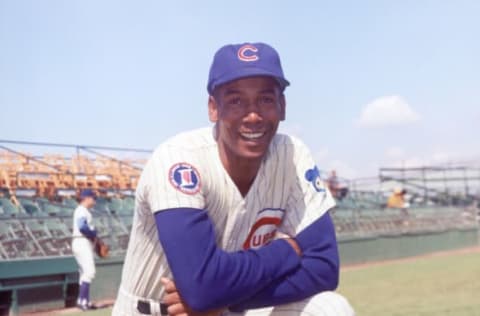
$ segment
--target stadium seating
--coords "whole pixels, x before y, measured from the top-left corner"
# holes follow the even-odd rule
[[[6,259],[15,258],[20,254],[21,245],[23,241],[23,239],[15,235],[14,231],[10,228],[9,222],[4,221],[0,221],[0,241],[1,243],[0,252],[2,259]]]
[[[54,198],[56,189],[65,188],[71,188],[75,189],[88,188],[100,190],[134,190],[138,181],[142,167],[146,159],[119,159],[101,154],[89,154],[90,150],[82,146],[81,150],[86,150],[86,154],[79,154],[77,149],[77,153],[70,157],[57,154],[47,154],[40,156],[8,149],[3,146],[0,150],[0,188],[6,188],[13,193],[20,188],[25,189],[35,189],[40,197]]]
[[[54,202],[44,198],[26,197],[17,197],[20,206],[16,206],[9,198],[2,197],[0,201],[0,254],[2,259],[12,259],[71,255],[71,239],[73,211],[78,202],[68,196]],[[344,203],[338,203],[337,207],[331,212],[339,238],[346,237],[383,236],[447,230],[452,229],[465,229],[476,225],[475,214],[462,208],[431,206],[418,207],[410,209],[407,215],[398,210],[392,209],[358,207],[372,205],[367,203],[362,204],[352,199],[344,199]],[[104,196],[99,198],[93,212],[95,226],[99,234],[111,247],[113,256],[123,256],[126,250],[133,219],[134,205],[134,198],[130,196],[115,195],[110,197]]]
[[[74,208],[77,204],[73,199],[67,198],[58,202],[52,202],[44,198],[18,197],[19,206],[15,205],[9,198],[0,198],[0,260],[71,255],[71,249],[72,219]],[[103,197],[93,210],[94,223],[100,237],[111,246],[111,253],[115,256],[123,256],[126,250],[133,217],[133,199],[129,197]]]
[[[63,199],[63,204],[68,207],[75,208],[77,207],[78,203],[72,198],[71,198],[68,197]]]
[[[128,244],[129,233],[132,227],[134,208],[134,191],[145,159],[118,159],[104,155],[91,154],[91,151],[79,153],[78,148],[76,154],[69,157],[57,154],[34,155],[0,149],[0,254],[2,259],[12,259],[71,255],[72,215],[78,204],[76,197],[82,188],[93,188],[98,194],[97,202],[93,212],[95,226],[99,234],[111,247],[113,256],[123,256]],[[331,212],[338,237],[391,236],[401,234],[469,228],[476,225],[476,213],[454,204],[445,205],[446,199],[440,194],[429,199],[412,198],[413,203],[407,214],[397,209],[385,209],[386,195],[387,191],[360,190],[357,184],[343,197],[337,201],[337,205]]]
[[[438,205],[426,206],[419,205],[412,207],[406,213],[399,209],[387,209],[381,206],[382,200],[374,195],[361,195],[356,199],[349,197],[337,202],[337,205],[331,213],[336,227],[337,235],[342,236],[392,236],[401,234],[424,233],[449,230],[454,229],[464,229],[476,227],[476,222],[474,214],[475,210],[468,210],[464,208]]]
[[[3,214],[7,216],[13,215],[18,213],[19,212],[18,208],[17,208],[13,205],[9,199],[5,198],[0,198],[0,206]]]

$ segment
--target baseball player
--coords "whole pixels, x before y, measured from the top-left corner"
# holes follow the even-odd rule
[[[92,215],[89,209],[95,205],[96,199],[95,193],[89,189],[84,189],[80,195],[80,203],[74,212],[73,225],[72,251],[79,267],[80,278],[79,279],[79,296],[77,300],[77,306],[83,310],[95,309],[96,307],[90,302],[89,291],[90,285],[95,276],[94,248],[94,241],[97,234],[92,223]]]
[[[131,235],[123,269],[122,279],[112,315],[187,315],[191,316],[246,315],[270,316],[291,315],[354,315],[353,310],[345,298],[334,292],[339,280],[339,258],[334,228],[328,210],[334,206],[334,200],[320,178],[320,173],[307,147],[299,139],[277,133],[279,122],[285,119],[285,101],[284,90],[290,83],[285,79],[278,54],[272,47],[261,42],[224,46],[217,51],[210,69],[208,84],[208,112],[212,127],[181,133],[160,145],[146,164],[137,188],[135,210]]]

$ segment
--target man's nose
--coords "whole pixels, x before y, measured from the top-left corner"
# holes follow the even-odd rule
[[[247,105],[247,109],[245,117],[245,121],[253,123],[257,122],[262,121],[262,117],[261,113],[260,108],[255,102],[250,102],[248,106]]]

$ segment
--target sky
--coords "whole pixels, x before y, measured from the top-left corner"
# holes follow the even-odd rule
[[[424,165],[456,161],[480,161],[480,107],[480,1],[293,1],[269,0],[254,2],[210,1],[44,1],[0,0],[0,139],[142,148],[152,149],[166,139],[182,131],[210,125],[207,115],[207,84],[208,71],[215,51],[226,43],[265,42],[275,47],[280,54],[285,75],[292,85],[286,89],[287,119],[281,125],[281,131],[300,137],[310,148],[321,170],[336,169],[340,176],[351,178],[377,176],[379,167]]]

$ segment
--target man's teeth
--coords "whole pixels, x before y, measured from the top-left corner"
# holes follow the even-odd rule
[[[262,132],[258,133],[241,133],[242,136],[249,139],[256,139],[261,137],[265,134]]]

